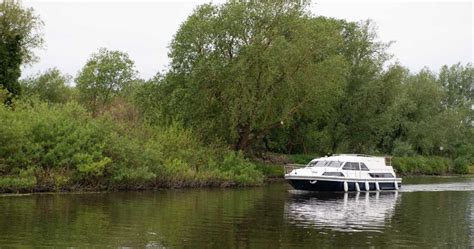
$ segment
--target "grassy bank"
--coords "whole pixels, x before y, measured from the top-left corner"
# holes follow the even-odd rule
[[[234,186],[257,185],[263,183],[263,174],[241,154],[230,150],[219,144],[203,144],[194,133],[177,125],[172,125],[165,127],[155,127],[146,125],[130,118],[132,111],[123,108],[120,112],[109,112],[109,114],[94,118],[82,107],[74,103],[62,105],[51,105],[34,101],[33,103],[17,103],[12,108],[0,107],[0,188],[0,192],[54,191],[71,190],[98,190],[145,189],[165,187]]]

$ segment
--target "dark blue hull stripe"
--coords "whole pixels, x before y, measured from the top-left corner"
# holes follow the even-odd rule
[[[300,180],[290,179],[286,181],[288,181],[294,188],[298,190],[319,191],[344,191],[344,182],[338,181],[329,181],[317,180],[314,184],[309,180]],[[379,182],[379,186],[380,190],[395,190],[395,182]],[[356,191],[356,182],[348,182],[348,191]],[[360,191],[368,191],[365,187],[365,182],[357,182],[359,185]],[[376,187],[375,183],[369,183],[369,191],[375,191]],[[398,187],[401,188],[401,183],[398,183]]]

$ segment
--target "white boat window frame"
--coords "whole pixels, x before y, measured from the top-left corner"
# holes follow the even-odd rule
[[[363,171],[370,171],[370,169],[362,162],[360,162],[360,170]]]

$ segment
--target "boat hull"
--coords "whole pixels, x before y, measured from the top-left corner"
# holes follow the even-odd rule
[[[345,191],[344,186],[344,181],[320,180],[315,181],[304,179],[286,179],[294,188],[298,190],[315,191]],[[359,183],[359,191],[377,191],[375,182],[369,182],[369,189],[366,189],[364,181],[360,181],[356,182],[352,181],[347,181],[347,187],[348,187],[347,191],[357,191],[356,183]],[[396,190],[395,182],[379,182],[379,190]],[[399,188],[401,187],[401,183],[397,183]]]

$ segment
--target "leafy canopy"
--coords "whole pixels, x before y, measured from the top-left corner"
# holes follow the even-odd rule
[[[91,110],[95,114],[100,106],[110,103],[113,97],[117,96],[125,89],[132,84],[136,77],[137,73],[134,66],[134,62],[129,57],[126,53],[118,51],[113,51],[102,48],[97,53],[93,53],[86,64],[78,74],[75,80],[77,88],[82,99]]]
[[[342,41],[337,28],[338,23],[319,18],[314,18],[307,12],[307,1],[231,1],[221,5],[206,4],[198,7],[180,28],[171,44],[171,70],[161,84],[161,97],[167,99],[161,108],[166,116],[182,120],[184,124],[198,130],[208,139],[216,138],[223,139],[237,149],[246,151],[274,128],[291,123],[293,116],[316,96],[339,82],[343,74],[345,63],[337,53],[338,43]]]
[[[37,95],[41,100],[51,103],[66,103],[70,98],[72,94],[73,89],[68,86],[68,84],[72,78],[68,75],[62,74],[57,68],[53,68],[47,70],[39,75],[31,76],[21,81],[22,89],[24,95],[31,98],[33,95]]]

